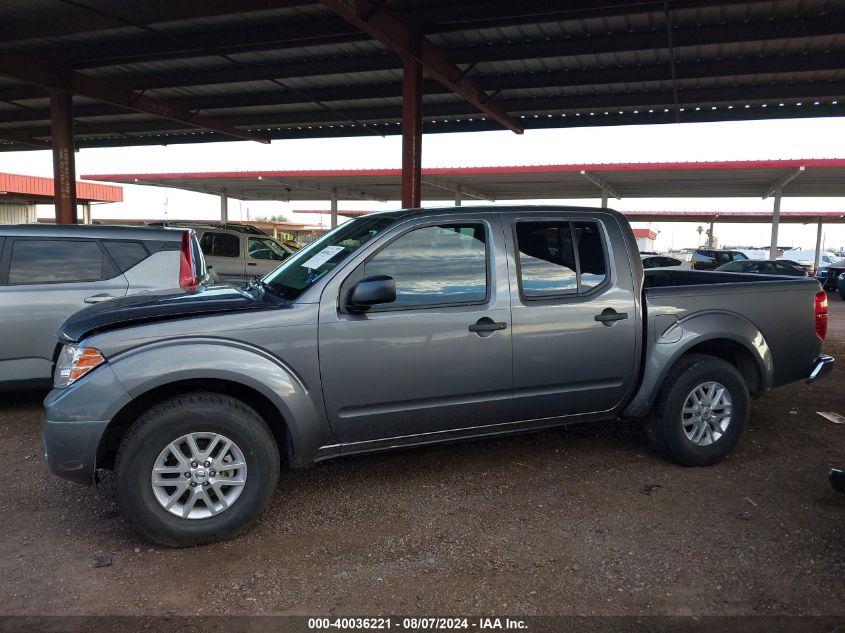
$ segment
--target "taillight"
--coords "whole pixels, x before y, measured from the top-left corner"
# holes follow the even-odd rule
[[[195,274],[195,270],[191,245],[190,232],[184,231],[182,235],[182,239],[180,251],[180,271],[179,276],[180,282],[180,287],[184,289],[189,289],[197,286],[198,280]]]
[[[826,291],[820,291],[815,296],[815,330],[817,335],[821,340],[825,340],[828,327],[828,299]]]

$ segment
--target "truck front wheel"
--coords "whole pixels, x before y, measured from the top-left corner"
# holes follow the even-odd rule
[[[690,355],[682,358],[670,371],[661,390],[655,407],[646,425],[647,434],[653,448],[667,459],[685,466],[706,466],[719,462],[733,450],[743,433],[749,414],[749,398],[747,386],[740,372],[726,361],[708,355]]]
[[[279,477],[280,457],[274,437],[264,420],[252,409],[239,400],[221,394],[198,392],[173,397],[153,407],[138,419],[123,439],[116,460],[117,489],[121,508],[133,526],[147,539],[163,545],[177,547],[192,546],[232,537],[246,529],[269,504]]]

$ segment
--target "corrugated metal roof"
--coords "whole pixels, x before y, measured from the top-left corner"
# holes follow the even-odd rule
[[[423,200],[452,200],[459,185],[468,197],[492,200],[559,199],[600,198],[602,194],[593,177],[603,180],[611,193],[622,198],[744,197],[760,197],[768,195],[776,182],[786,175],[802,170],[783,190],[783,196],[822,197],[845,196],[845,159],[807,159],[801,160],[695,162],[673,163],[586,164],[439,168],[422,169]],[[399,200],[401,169],[376,169],[371,170],[303,170],[195,173],[133,174],[104,174],[83,176],[91,180],[170,187],[219,194],[226,190],[229,197],[246,200],[311,200],[336,188],[343,199]]]
[[[842,115],[845,87],[845,5],[839,0],[671,0],[540,2],[515,3],[503,0],[392,0],[383,5],[434,41],[489,97],[527,128]],[[59,62],[91,76],[110,79],[126,87],[243,129],[265,131],[272,139],[369,133],[397,133],[400,114],[401,59],[313,0],[228,0],[169,3],[138,0],[86,0],[85,4],[35,0],[24,3],[0,0],[0,54],[16,53]],[[225,140],[222,135],[80,98],[75,99],[79,146]],[[49,140],[49,102],[43,89],[0,78],[0,129],[9,136]],[[425,80],[425,132],[495,129],[500,127],[434,80]],[[0,149],[22,149],[21,144],[0,140]]]
[[[0,173],[0,190],[3,202],[13,199],[34,202],[52,202],[54,193],[54,180],[50,178],[3,173]],[[123,198],[123,187],[114,185],[86,182],[76,182],[77,199],[81,202],[121,202]]]

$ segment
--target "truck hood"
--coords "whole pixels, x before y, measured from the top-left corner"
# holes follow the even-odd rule
[[[214,286],[194,289],[186,292],[181,289],[139,294],[110,300],[87,307],[72,315],[58,328],[57,335],[62,343],[76,342],[88,335],[125,326],[154,321],[158,321],[236,311],[277,309],[287,305],[273,300],[259,291],[250,292],[233,286]]]

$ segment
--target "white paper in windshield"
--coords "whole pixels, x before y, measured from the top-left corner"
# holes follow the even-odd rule
[[[346,248],[342,246],[328,246],[302,264],[304,268],[314,269],[318,268],[334,256]]]

